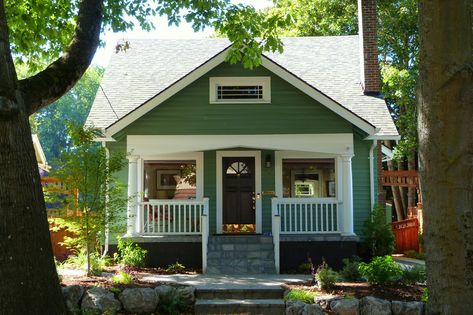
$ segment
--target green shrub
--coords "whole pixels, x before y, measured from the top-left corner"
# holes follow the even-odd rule
[[[133,283],[134,279],[133,278],[129,273],[122,271],[120,271],[118,275],[113,276],[111,279],[113,283],[118,284],[129,284]]]
[[[171,273],[181,273],[185,271],[186,267],[182,264],[177,261],[176,262],[176,263],[170,265],[169,264],[165,270],[166,272]]]
[[[147,250],[143,249],[137,244],[134,243],[130,240],[126,240],[126,241],[121,238],[117,238],[118,243],[117,245],[118,253],[114,253],[114,259],[118,262],[126,267],[139,268],[144,267],[147,253]]]
[[[314,303],[314,298],[319,294],[316,292],[308,291],[296,289],[292,289],[294,290],[289,291],[289,293],[285,295],[284,299],[285,301],[292,300],[298,300],[308,304],[310,304]]]
[[[384,284],[396,281],[400,278],[402,274],[402,270],[400,266],[393,260],[390,255],[384,256],[374,257],[370,263],[359,263],[359,269],[363,277],[365,277],[370,283],[375,284]]]
[[[421,298],[421,301],[425,303],[427,303],[429,298],[428,289],[429,288],[424,288],[423,291]]]
[[[357,281],[361,280],[361,275],[359,270],[359,266],[361,259],[357,256],[353,256],[353,258],[351,259],[346,258],[342,260],[344,265],[344,266],[339,272],[340,275],[343,280],[348,281]]]
[[[67,258],[67,260],[61,265],[67,268],[78,269],[82,269],[87,270],[87,255],[85,250],[83,250],[74,255],[72,255]],[[108,262],[109,258],[107,257],[101,257],[99,253],[94,252],[90,254],[90,275],[97,276],[101,274]]]
[[[411,258],[422,260],[425,260],[425,253],[421,252],[418,252],[414,250],[409,250],[405,252],[404,251],[404,256]]]
[[[158,314],[184,314],[191,313],[190,306],[184,302],[182,297],[177,290],[171,290],[166,293],[159,296],[159,300],[158,309]]]
[[[298,273],[305,274],[310,274],[311,272],[311,264],[307,262],[308,263],[303,263],[299,265],[297,269]]]
[[[334,286],[338,278],[338,273],[328,267],[323,267],[325,268],[319,268],[316,273],[315,278],[318,284],[322,289],[327,290],[331,290]]]
[[[426,272],[425,267],[421,266],[415,266],[411,268],[402,269],[402,282],[408,284],[414,284],[418,282],[422,283],[426,281]]]
[[[373,256],[380,256],[389,255],[393,253],[394,249],[394,244],[395,238],[391,228],[391,225],[386,223],[385,210],[379,206],[375,206],[373,209],[371,218],[365,221],[363,229],[363,233],[364,237],[363,244],[364,248]]]

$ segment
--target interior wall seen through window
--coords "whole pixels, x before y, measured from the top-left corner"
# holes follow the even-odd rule
[[[145,161],[144,166],[144,200],[155,199],[195,199],[196,195],[196,160],[182,160],[180,161],[174,160],[172,161]]]
[[[283,159],[283,197],[288,198],[314,198],[335,197],[336,191],[335,159]]]

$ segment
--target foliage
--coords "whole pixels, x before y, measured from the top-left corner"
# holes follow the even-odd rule
[[[298,266],[297,271],[302,274],[309,274],[311,273],[311,269],[312,267],[310,263],[308,261],[307,263],[303,263]]]
[[[429,298],[428,288],[424,288],[423,291],[421,298],[421,301],[425,303],[427,303]]]
[[[46,157],[48,161],[53,167],[57,166],[55,163],[63,150],[67,152],[72,150],[72,140],[67,131],[67,125],[59,122],[69,121],[77,125],[82,125],[84,124],[97,91],[103,73],[103,69],[95,66],[89,68],[85,74],[71,90],[55,102],[31,116],[36,126],[36,132],[38,135]]]
[[[124,240],[118,236],[117,239],[118,243],[117,247],[118,253],[114,253],[114,260],[127,267],[137,268],[144,267],[146,260],[147,250],[143,249],[137,244],[133,243],[132,240]]]
[[[97,276],[101,274],[104,269],[108,264],[107,258],[102,258],[98,252],[91,252],[89,256],[84,248],[74,255],[69,256],[66,260],[62,265],[63,267],[77,269],[87,269],[89,275]],[[89,264],[87,263],[89,259]]]
[[[361,275],[359,269],[359,265],[361,261],[360,257],[355,256],[351,259],[346,258],[342,260],[344,267],[339,271],[339,275],[341,276],[343,280],[348,281],[358,281],[361,279]]]
[[[373,256],[380,256],[387,255],[392,253],[394,249],[394,244],[395,238],[390,225],[386,223],[385,210],[379,206],[375,206],[373,209],[371,218],[365,221],[363,229],[363,233],[364,237],[363,244],[364,248]]]
[[[419,252],[412,250],[407,250],[409,251],[404,252],[404,256],[411,258],[422,260],[425,260],[425,253],[423,252]]]
[[[174,264],[168,265],[165,271],[169,273],[183,273],[181,272],[185,271],[186,267],[182,264],[177,261]]]
[[[411,268],[406,268],[402,270],[402,279],[401,277],[402,282],[407,284],[424,283],[427,279],[425,267],[419,266],[415,266]]]
[[[174,289],[160,295],[159,303],[157,310],[159,314],[186,314],[190,312],[190,308],[184,301],[182,297],[177,290]]]
[[[52,176],[58,177],[70,193],[59,192],[53,193],[52,198],[61,203],[69,214],[61,220],[55,220],[59,227],[64,227],[76,234],[74,238],[65,238],[66,245],[81,252],[90,253],[94,252],[104,240],[105,232],[120,232],[123,228],[123,217],[125,213],[126,203],[122,187],[116,180],[113,174],[124,166],[124,159],[122,154],[113,154],[108,157],[105,149],[93,140],[101,134],[97,129],[90,127],[85,128],[72,124],[68,124],[68,132],[73,146],[71,150],[62,152],[58,163],[59,168],[51,172]]]
[[[338,273],[336,272],[332,269],[328,267],[327,268],[323,268],[317,271],[315,278],[316,278],[318,284],[322,289],[327,290],[327,291],[332,289],[337,281],[338,277]]]
[[[297,289],[292,289],[294,290],[290,290],[284,297],[285,302],[286,301],[291,300],[296,300],[301,301],[305,303],[310,304],[314,303],[314,298],[319,294],[316,292],[309,291]]]
[[[157,15],[167,17],[170,25],[178,25],[183,20],[192,23],[193,30],[198,31],[208,26],[212,26],[219,32],[226,35],[236,45],[231,49],[228,59],[232,63],[241,61],[246,67],[251,68],[261,64],[261,51],[278,51],[282,50],[282,44],[277,35],[276,29],[283,28],[290,18],[286,15],[280,12],[265,14],[256,10],[252,6],[240,4],[234,4],[229,0],[218,0],[202,1],[198,0],[184,1],[168,1],[152,0],[144,2],[140,0],[131,0],[126,2],[114,0],[105,0],[103,6],[104,10],[102,27],[103,31],[121,32],[133,29],[136,25],[147,31],[155,29],[152,18]],[[49,63],[60,55],[71,41],[75,26],[75,21],[79,4],[79,0],[59,0],[52,3],[42,3],[45,1],[23,0],[6,0],[5,6],[10,32],[11,48],[17,63],[27,63],[29,68],[36,71],[42,69]],[[117,44],[117,51],[122,50],[122,44]],[[126,49],[134,49],[132,45]]]
[[[387,255],[383,256],[374,257],[370,263],[359,263],[359,269],[363,277],[365,277],[370,283],[383,285],[384,284],[396,281],[402,276],[402,270],[400,266],[395,262],[391,256]]]
[[[115,284],[121,284],[125,285],[133,283],[134,279],[132,275],[124,271],[120,271],[119,274],[116,275],[111,278],[112,282]]]

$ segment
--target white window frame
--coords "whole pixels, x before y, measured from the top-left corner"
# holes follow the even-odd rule
[[[308,152],[286,151],[275,151],[275,186],[276,194],[279,198],[283,198],[283,176],[282,172],[283,168],[283,159],[325,159],[329,158],[334,159],[335,165],[335,173],[334,175],[336,183],[336,187],[335,197],[327,197],[315,198],[318,199],[336,199],[341,202],[342,198],[342,181],[343,181],[341,169],[341,160],[340,155],[332,154],[318,153]]]
[[[271,103],[271,77],[255,76],[251,77],[209,77],[209,104],[253,104],[257,103],[260,104]],[[263,87],[263,99],[235,99],[233,100],[229,99],[221,100],[217,99],[217,87],[221,85],[228,86],[262,85]]]

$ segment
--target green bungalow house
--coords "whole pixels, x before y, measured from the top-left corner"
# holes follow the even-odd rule
[[[331,264],[337,265],[342,258],[355,254],[363,223],[369,216],[377,194],[376,144],[378,140],[399,139],[398,134],[384,100],[378,93],[379,79],[375,36],[358,36],[285,38],[283,54],[264,53],[262,66],[252,70],[224,62],[230,43],[225,39],[157,40],[130,40],[130,49],[112,56],[86,123],[103,129],[106,136],[102,141],[109,150],[127,153],[128,167],[119,174],[120,180],[128,184],[127,236],[149,250],[149,265],[167,265],[176,261],[212,273],[244,274],[286,271],[306,262],[309,255],[316,264],[323,257]]]

